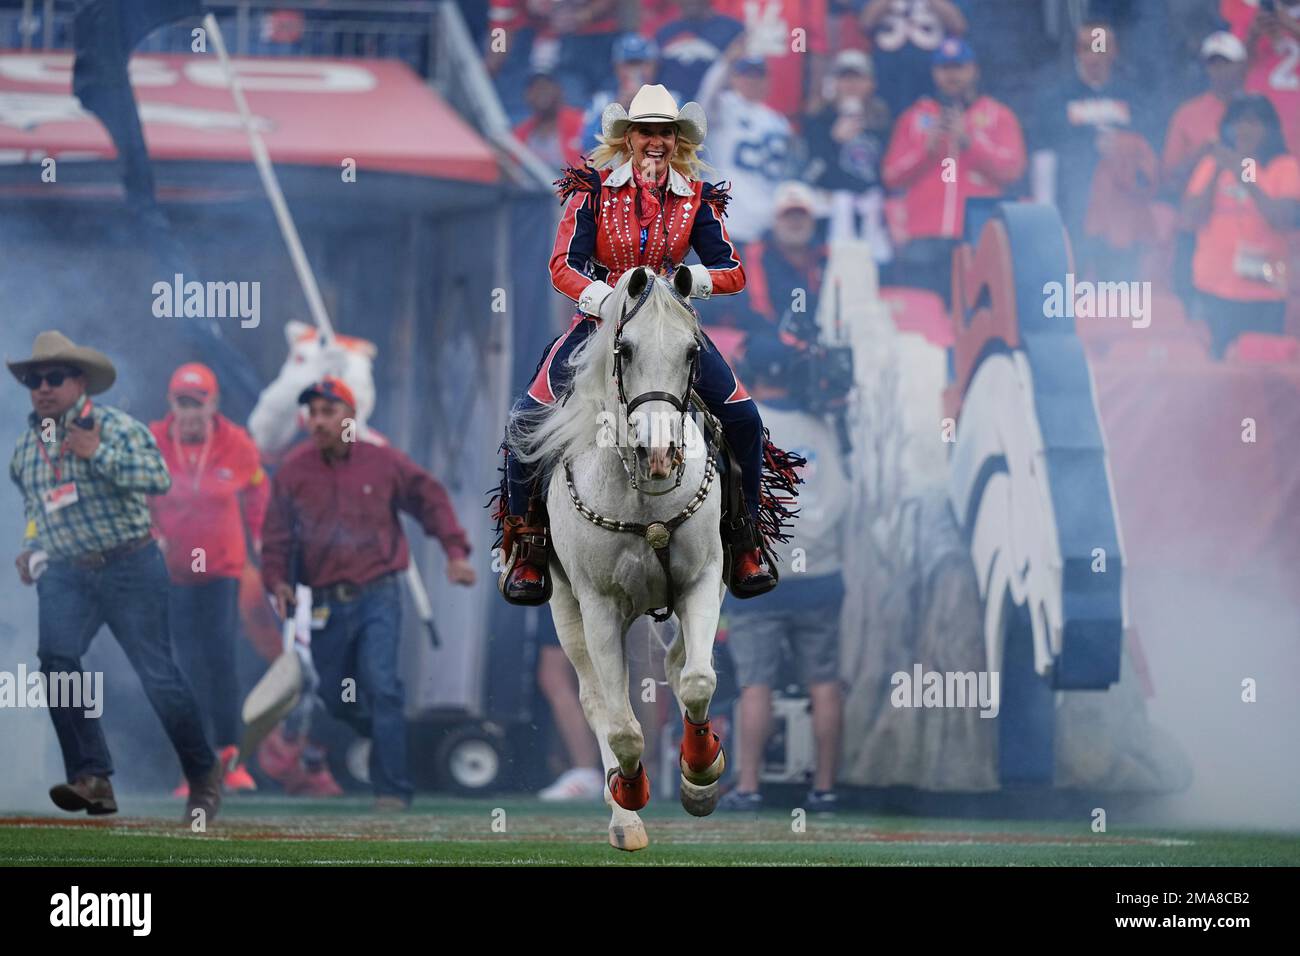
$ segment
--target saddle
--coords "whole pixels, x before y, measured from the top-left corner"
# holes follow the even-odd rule
[[[498,581],[498,589],[508,602],[526,606],[540,605],[549,601],[552,593],[552,579],[548,566],[551,555],[545,486],[550,483],[538,480],[538,493],[530,497],[527,516],[503,515],[502,548],[507,561]],[[745,507],[741,480],[742,468],[715,417],[706,412],[703,416],[705,442],[713,442],[715,463],[721,481],[722,505],[720,530],[723,546],[723,578],[734,596],[739,599],[754,597],[770,588],[751,591],[731,578],[736,554],[754,550],[761,551],[774,581],[780,581],[775,557]],[[541,578],[541,586],[524,595],[507,593],[506,584],[514,570],[523,564],[536,570]],[[691,404],[694,409],[706,409],[704,404],[693,391]]]

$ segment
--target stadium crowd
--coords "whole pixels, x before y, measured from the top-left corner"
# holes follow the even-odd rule
[[[600,113],[610,101],[626,105],[642,83],[662,83],[679,102],[700,101],[711,125],[704,157],[731,190],[727,229],[748,251],[749,289],[731,301],[716,303],[704,320],[755,328],[774,321],[770,283],[806,286],[815,262],[794,252],[805,212],[814,215],[819,242],[853,237],[869,242],[884,285],[920,286],[947,295],[950,247],[962,234],[966,199],[1031,198],[1056,204],[1070,232],[1080,272],[1115,278],[1147,278],[1163,264],[1186,309],[1213,327],[1213,352],[1222,356],[1230,328],[1281,331],[1288,290],[1282,274],[1295,260],[1296,157],[1300,152],[1300,3],[1208,0],[1178,4],[1176,16],[1135,18],[1134,4],[1094,2],[1073,33],[1069,68],[1056,68],[1055,41],[1044,32],[1037,4],[993,4],[972,0],[788,0],[618,4],[615,0],[491,1],[485,59],[520,137],[553,169],[579,162],[597,146]],[[1241,184],[1251,195],[1232,200],[1215,174],[1240,169],[1243,158],[1255,158],[1259,174]],[[1293,289],[1289,330],[1300,329]],[[1009,25],[1007,8],[1031,15]],[[813,191],[778,188],[794,180]]]

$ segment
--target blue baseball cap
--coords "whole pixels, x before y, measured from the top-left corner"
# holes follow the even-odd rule
[[[963,38],[949,37],[942,41],[933,54],[932,61],[932,66],[958,65],[976,62],[976,56],[970,45]]]
[[[658,57],[658,50],[653,42],[635,33],[625,33],[616,40],[613,49],[613,63],[655,61]]]
[[[767,72],[767,62],[765,58],[761,56],[746,56],[739,59],[734,63],[733,72],[757,74]]]

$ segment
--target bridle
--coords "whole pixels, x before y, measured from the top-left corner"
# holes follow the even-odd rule
[[[578,513],[597,526],[611,531],[631,533],[644,538],[654,551],[665,573],[667,600],[664,610],[645,612],[657,622],[666,621],[675,611],[675,590],[670,566],[669,547],[671,533],[699,510],[707,499],[716,474],[715,458],[717,436],[721,435],[721,424],[696,396],[695,405],[710,421],[704,476],[696,493],[680,512],[666,521],[646,523],[619,521],[602,516],[584,503],[576,492],[570,461],[563,462],[568,493]],[[705,344],[697,331],[696,350],[692,355],[686,389],[682,396],[660,391],[641,392],[629,402],[626,397],[622,375],[622,331],[648,299],[654,286],[654,278],[650,277],[644,290],[630,309],[624,310],[615,329],[614,348],[614,377],[623,414],[627,416],[640,404],[656,400],[669,402],[681,415],[683,445],[685,441],[685,420],[699,369],[699,350]],[[632,487],[639,491],[635,463],[630,468],[620,444],[619,456]],[[678,473],[673,488],[679,487],[685,471],[684,452],[679,447],[674,466]],[[698,319],[696,312],[686,299],[672,289],[675,298]],[[666,494],[668,489],[662,492],[641,492],[645,494]]]
[[[697,331],[695,338],[695,348],[691,355],[686,387],[682,395],[657,390],[642,392],[629,401],[626,395],[623,379],[623,330],[649,299],[654,287],[654,276],[647,278],[646,286],[631,308],[621,314],[615,330],[613,349],[613,373],[620,405],[622,421],[630,421],[630,415],[639,405],[653,401],[663,401],[673,406],[680,414],[680,433],[685,444],[685,421],[687,416],[691,391],[699,377],[699,354],[705,343]],[[648,495],[662,495],[679,488],[685,471],[684,449],[679,447],[673,463],[676,479],[672,487],[655,492],[640,489],[635,459],[630,466],[622,446],[618,444],[619,457],[632,488]],[[680,305],[694,317],[698,328],[698,314],[688,300],[680,295],[675,288],[670,288],[670,292]]]

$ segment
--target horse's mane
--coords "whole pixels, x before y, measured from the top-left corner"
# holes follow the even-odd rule
[[[574,368],[571,390],[566,398],[534,410],[520,410],[514,414],[508,427],[506,440],[519,461],[540,463],[539,474],[546,474],[558,462],[571,459],[596,444],[601,412],[617,410],[614,403],[607,401],[607,390],[613,374],[613,343],[616,321],[606,321],[569,356],[567,364]],[[666,279],[654,276],[649,297],[634,321],[662,328],[664,323],[678,322],[694,334],[700,334],[697,317],[679,302]],[[612,294],[627,299],[627,283],[635,270],[629,270],[619,281]]]

